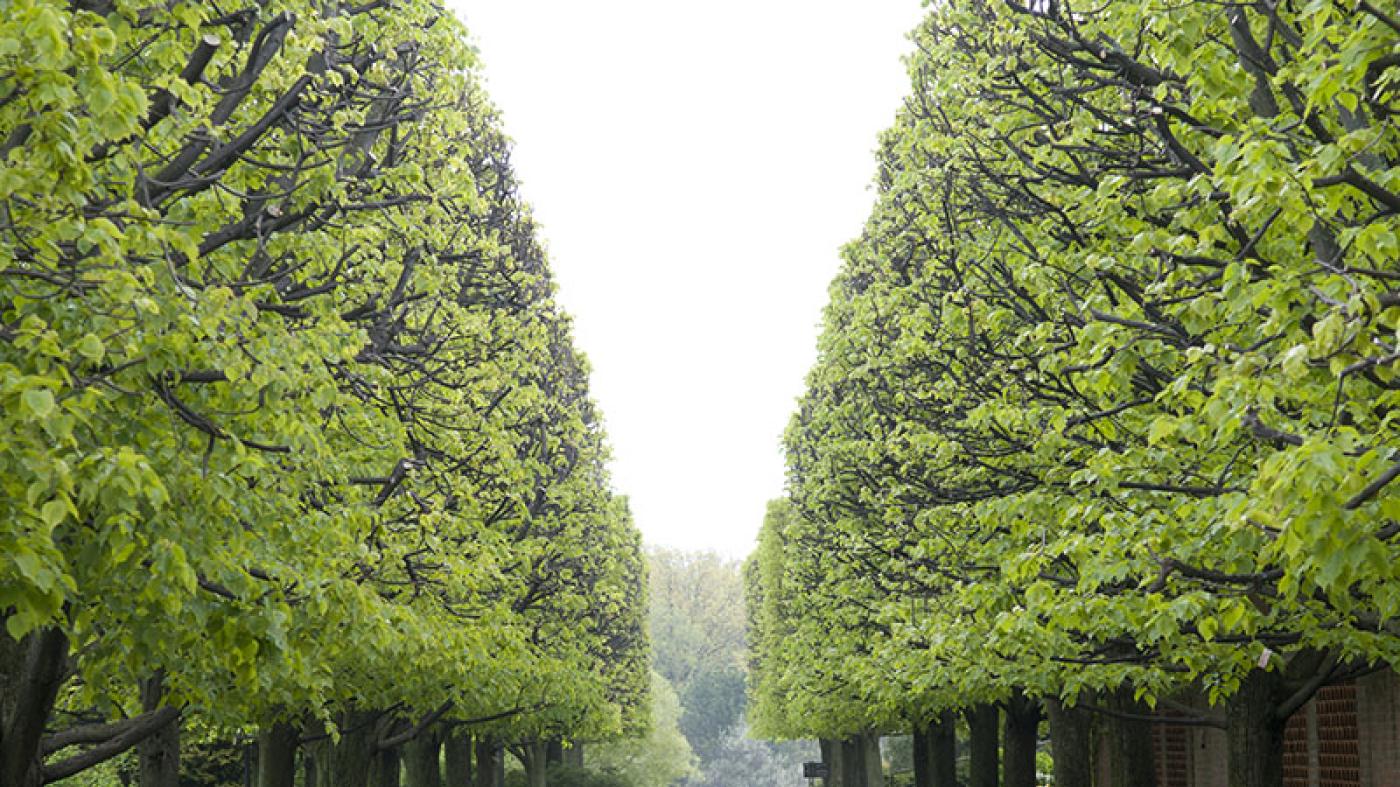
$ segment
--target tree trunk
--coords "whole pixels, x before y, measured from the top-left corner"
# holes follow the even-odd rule
[[[523,763],[528,787],[547,787],[548,743],[538,741],[525,744],[519,748],[523,755]]]
[[[321,744],[310,744],[301,748],[301,784],[305,787],[319,787],[319,782],[316,778],[316,765],[321,757]]]
[[[828,775],[823,781],[823,787],[847,787],[842,778],[844,768],[842,756],[844,752],[840,742],[832,739],[823,738],[819,740],[822,764],[826,765]]]
[[[1082,708],[1066,706],[1058,700],[1053,698],[1046,701],[1049,721],[1056,785],[1080,785],[1090,787],[1093,783],[1092,739],[1093,719],[1091,712]]]
[[[936,783],[932,770],[932,734],[937,722],[915,723],[912,728],[912,745],[913,787],[935,787]]]
[[[142,741],[138,745],[141,787],[180,787],[180,720],[176,719]],[[153,711],[161,707],[164,694],[164,681],[162,675],[158,675],[143,682],[141,688],[141,700],[145,711]]]
[[[472,777],[471,769],[472,759],[472,740],[470,736],[463,734],[453,734],[446,738],[444,744],[446,767],[445,787],[471,787]]]
[[[1151,723],[1146,721],[1109,716],[1103,719],[1108,728],[1111,783],[1108,787],[1155,787],[1156,775]],[[1130,715],[1151,715],[1151,709],[1133,698],[1133,688],[1121,687],[1110,696],[1111,709],[1120,713]]]
[[[855,736],[844,739],[840,742],[842,771],[841,778],[842,787],[867,787],[864,783],[865,775],[864,746],[860,736]]]
[[[441,787],[440,755],[441,738],[437,729],[431,728],[424,730],[403,745],[403,752],[406,780],[406,787]]]
[[[1037,787],[1036,759],[1038,740],[1038,731],[1042,713],[1039,701],[1027,697],[1018,690],[1009,699],[1005,716],[1005,728],[1003,762],[1003,784],[1007,787]]]
[[[867,733],[858,739],[862,748],[863,776],[862,787],[884,787],[884,772],[882,755],[880,747],[880,735],[876,733]]]
[[[317,743],[303,748],[301,756],[303,771],[303,779],[302,784],[306,787],[318,787],[318,764],[320,756],[320,749],[323,744]]]
[[[257,787],[256,776],[256,765],[258,754],[258,746],[256,740],[245,744],[242,748],[242,787]],[[293,762],[295,757],[293,752]]]
[[[956,770],[956,715],[945,711],[926,724],[915,726],[913,732],[914,787],[957,787]]]
[[[138,746],[140,766],[140,775],[139,784],[143,787],[180,787],[179,769],[180,759],[180,732],[181,724],[178,719],[166,725],[159,731],[142,741]]]
[[[373,756],[372,769],[370,780],[371,787],[400,787],[401,777],[402,751],[400,747],[385,747],[378,750]]]
[[[966,714],[969,730],[970,768],[969,787],[999,787],[999,708],[993,704],[983,704],[967,709]]]
[[[567,748],[563,751],[563,762],[568,765],[581,769],[585,767],[584,756],[584,743],[575,741]]]
[[[1286,721],[1275,711],[1284,688],[1280,673],[1256,669],[1244,678],[1237,693],[1226,703],[1229,758],[1228,767],[1230,787],[1283,787],[1282,753]]]
[[[357,712],[343,714],[340,727],[340,740],[334,743],[328,742],[320,749],[320,757],[316,767],[317,787],[368,787],[370,773],[376,752],[376,740],[378,729],[371,714]]]
[[[489,738],[477,739],[475,744],[476,766],[476,783],[473,787],[503,787],[498,778],[498,773],[503,765],[503,754],[499,746]]]
[[[44,729],[65,676],[68,647],[66,636],[57,628],[50,627],[32,632],[16,643],[5,631],[0,631],[0,785],[19,787],[40,787],[43,783],[40,744]]]
[[[945,711],[937,717],[929,729],[928,754],[933,787],[957,787],[956,761],[957,757],[956,745],[957,725],[956,715],[950,711]]]
[[[278,723],[273,725],[261,727],[258,734],[257,753],[257,770],[256,781],[257,787],[293,787],[295,780],[295,765],[298,737],[298,731],[291,725],[284,723]]]

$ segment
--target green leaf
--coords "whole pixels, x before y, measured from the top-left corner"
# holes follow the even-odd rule
[[[91,362],[96,363],[101,361],[105,352],[105,348],[103,343],[100,338],[93,334],[87,333],[79,342],[76,348],[79,354]]]
[[[53,412],[55,405],[54,394],[48,388],[32,388],[25,391],[22,395],[22,401],[26,409],[34,416],[41,419],[45,418]]]
[[[1202,638],[1207,641],[1213,640],[1219,628],[1219,622],[1215,617],[1208,616],[1200,619],[1197,624],[1197,628]]]
[[[32,582],[37,581],[42,565],[38,556],[30,550],[22,547],[13,551],[10,558],[22,576]]]
[[[58,499],[48,501],[44,504],[41,510],[41,519],[52,529],[62,522],[68,513],[68,505],[65,501]]]

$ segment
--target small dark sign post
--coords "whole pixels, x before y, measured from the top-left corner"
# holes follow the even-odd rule
[[[829,776],[830,770],[828,764],[821,762],[803,762],[803,777],[811,780],[819,778],[825,779]]]

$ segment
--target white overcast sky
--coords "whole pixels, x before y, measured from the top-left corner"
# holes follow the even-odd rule
[[[768,500],[782,494],[784,479],[780,439],[811,364],[827,285],[839,267],[839,247],[858,234],[872,202],[873,152],[879,132],[890,124],[908,85],[901,59],[911,47],[905,36],[921,17],[919,0],[451,0],[481,52],[487,84],[515,144],[514,165],[543,230],[564,307],[575,317],[577,343],[593,363],[592,391],[604,414],[613,451],[614,486],[629,499],[648,543],[742,557],[750,552]]]

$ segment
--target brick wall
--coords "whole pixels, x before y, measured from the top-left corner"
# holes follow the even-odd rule
[[[1283,758],[1285,787],[1362,787],[1357,686],[1352,683],[1322,688],[1310,702],[1290,717],[1285,732]]]
[[[1157,781],[1157,787],[1191,787],[1190,778],[1192,767],[1189,728],[1180,725],[1154,724],[1153,729],[1153,744]]]
[[[1288,721],[1283,751],[1285,787],[1400,787],[1400,678],[1388,670],[1355,683],[1324,688]],[[1154,750],[1160,787],[1225,787],[1228,782],[1228,744],[1223,730],[1160,725],[1154,727]]]
[[[1319,787],[1316,783],[1316,770],[1317,762],[1316,739],[1312,733],[1316,714],[1312,702],[1289,718],[1285,732],[1283,757],[1284,787]]]
[[[1317,787],[1361,787],[1359,747],[1357,688],[1354,682],[1322,689],[1312,702],[1314,706],[1318,780]]]

